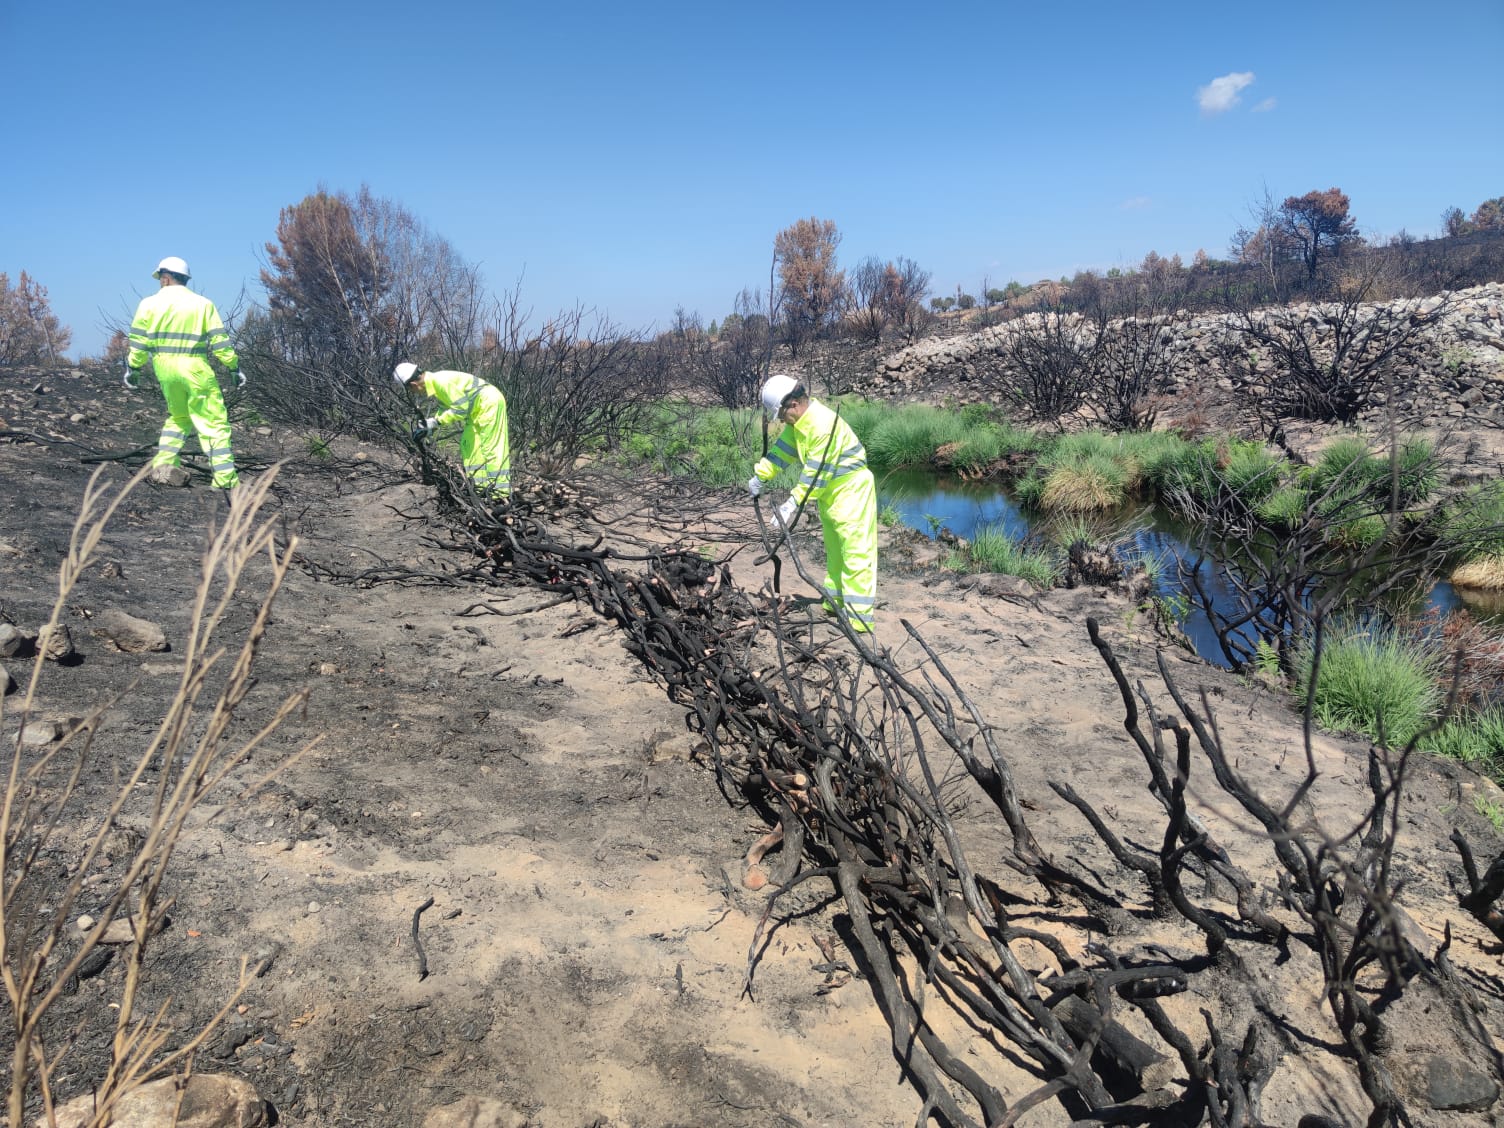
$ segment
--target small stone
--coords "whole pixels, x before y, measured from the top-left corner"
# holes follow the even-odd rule
[[[82,933],[86,933],[93,928],[96,922],[94,918],[87,914],[83,914],[77,920],[77,928]]]
[[[53,629],[44,646],[44,655],[46,659],[54,662],[63,661],[75,655],[75,649],[70,632],[66,624],[58,623]]]
[[[0,556],[8,556],[15,557],[23,554],[20,549],[6,542],[0,542]]]
[[[179,466],[157,466],[152,469],[148,477],[150,483],[177,488],[187,486],[189,482],[189,476],[186,470]]]
[[[131,615],[117,609],[107,609],[98,616],[94,635],[107,639],[117,649],[126,653],[162,652],[170,649],[161,625]]]
[[[30,721],[21,729],[20,738],[22,745],[30,747],[43,747],[57,740],[60,734],[60,729],[56,721]]]
[[[123,918],[117,918],[111,921],[100,938],[100,944],[121,945],[134,942],[135,936],[131,920]]]
[[[9,623],[0,623],[0,657],[12,658],[24,656],[31,651],[36,635],[30,635]]]
[[[185,1081],[176,1077],[162,1078],[126,1092],[115,1107],[112,1121],[117,1125],[174,1125],[178,1128],[260,1128],[268,1123],[267,1107],[250,1083],[232,1076],[195,1073]],[[86,1093],[55,1110],[57,1128],[80,1128],[95,1121],[96,1094]],[[47,1124],[45,1116],[38,1124]]]
[[[339,668],[335,664],[327,662],[321,662],[318,668],[318,674],[326,676],[332,675],[339,672]]]
[[[1499,1094],[1498,1085],[1491,1077],[1455,1058],[1435,1054],[1427,1061],[1427,1098],[1432,1108],[1440,1110],[1452,1110],[1464,1112],[1481,1112],[1489,1108],[1497,1099]]]
[[[309,901],[307,908],[307,914],[318,914],[321,910],[321,904],[317,901]]]
[[[81,424],[88,421],[88,416],[82,413],[74,412],[69,417],[69,421],[74,424]]]

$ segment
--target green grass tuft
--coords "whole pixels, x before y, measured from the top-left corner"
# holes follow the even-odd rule
[[[1070,462],[1058,465],[1047,474],[1040,497],[1041,506],[1048,511],[1078,513],[1107,511],[1122,505],[1127,499],[1124,466],[1109,454],[1098,452],[1085,454]]]
[[[1326,729],[1360,731],[1375,740],[1384,739],[1390,747],[1401,747],[1433,721],[1443,700],[1437,680],[1439,665],[1436,652],[1423,641],[1374,624],[1354,623],[1328,627],[1315,686],[1311,686],[1312,653],[1309,644],[1296,649],[1296,684],[1301,703],[1310,699],[1314,718]]]
[[[1043,590],[1053,586],[1058,574],[1058,565],[1049,553],[1031,548],[999,526],[984,526],[977,529],[965,552],[953,553],[948,566],[960,570],[1019,576]]]

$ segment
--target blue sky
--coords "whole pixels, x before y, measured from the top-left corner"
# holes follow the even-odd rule
[[[1220,255],[1266,185],[1275,197],[1340,186],[1365,234],[1436,233],[1443,209],[1504,195],[1504,2],[1455,0],[1434,7],[1392,2],[1078,4],[674,3],[286,2],[130,5],[0,0],[0,59],[8,95],[0,202],[0,271],[38,278],[82,355],[102,351],[108,318],[126,320],[164,254],[188,259],[198,288],[226,308],[243,289],[251,299],[280,210],[318,188],[372,193],[403,205],[481,269],[492,291],[522,283],[523,301],[541,316],[581,303],[630,328],[666,327],[676,306],[719,320],[743,287],[765,288],[774,233],[802,216],[836,221],[842,264],[905,255],[932,272],[936,294],[1138,263],[1147,252]]]

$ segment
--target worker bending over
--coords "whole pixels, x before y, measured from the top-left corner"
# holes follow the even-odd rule
[[[244,388],[246,380],[217,309],[210,299],[188,290],[189,268],[183,259],[171,255],[160,262],[153,275],[159,282],[159,291],[140,301],[129,330],[127,365],[123,382],[127,388],[138,389],[137,375],[150,360],[168,408],[152,467],[179,466],[181,451],[189,435],[196,433],[203,453],[207,456],[215,487],[233,491],[239,482],[231,447],[231,431],[221,390],[207,358],[211,352]]]
[[[497,388],[469,373],[445,370],[426,372],[410,362],[402,362],[395,368],[394,379],[406,393],[430,395],[445,408],[436,416],[430,416],[412,429],[415,440],[445,425],[462,421],[461,457],[465,472],[481,494],[505,498],[511,494],[510,456],[506,400]]]
[[[819,401],[809,397],[804,387],[786,374],[772,374],[765,383],[760,397],[769,417],[785,424],[780,435],[756,466],[747,488],[754,499],[781,470],[797,461],[802,474],[778,512],[779,521],[787,528],[801,505],[810,499],[816,503],[822,524],[826,556],[826,572],[822,585],[827,613],[845,612],[854,631],[867,632],[872,629],[876,594],[877,560],[877,507],[874,477],[868,468],[864,447],[844,420]]]

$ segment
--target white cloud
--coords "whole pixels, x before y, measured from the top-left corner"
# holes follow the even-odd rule
[[[1272,111],[1277,106],[1277,100],[1273,96],[1262,100],[1252,108],[1252,112],[1259,113]]]
[[[1121,210],[1137,210],[1148,208],[1152,202],[1151,198],[1146,196],[1137,196],[1124,200],[1120,205]]]
[[[1241,91],[1253,83],[1255,79],[1254,72],[1236,72],[1215,78],[1208,84],[1199,88],[1196,95],[1198,103],[1203,113],[1209,115],[1222,113],[1231,109],[1239,103]]]

